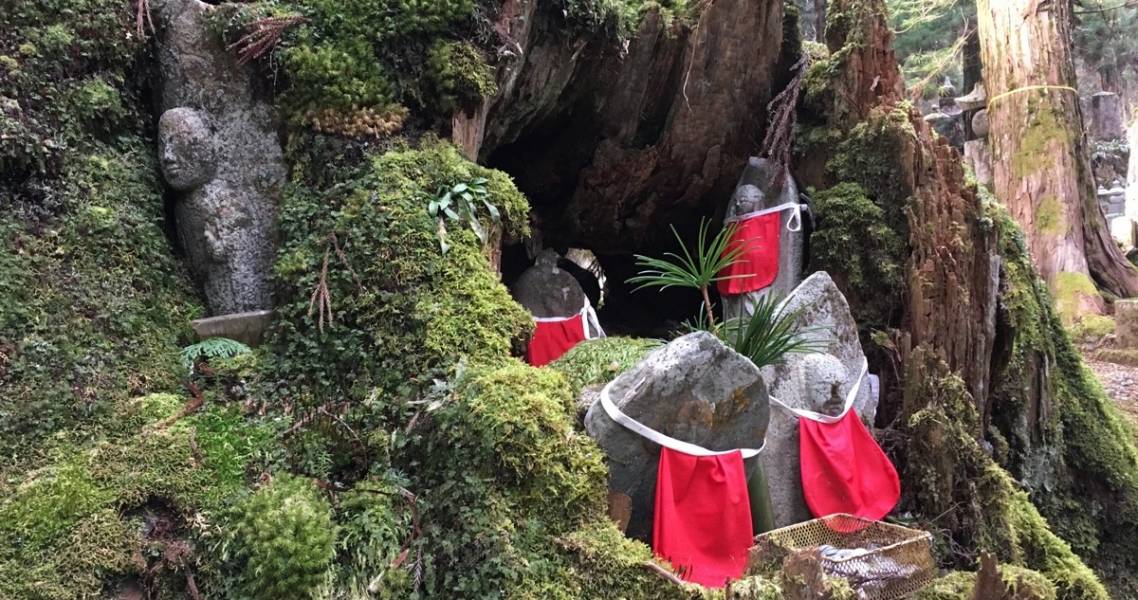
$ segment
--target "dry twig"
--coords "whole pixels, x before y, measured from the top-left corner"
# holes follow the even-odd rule
[[[761,155],[770,159],[781,166],[788,166],[796,117],[796,109],[803,81],[810,64],[810,57],[805,51],[792,68],[796,73],[785,89],[772,99],[767,107],[769,116],[767,132],[762,145]]]
[[[135,0],[135,18],[136,32],[141,40],[147,39],[146,29],[149,28],[149,32],[154,32],[154,28],[150,13],[149,0]]]
[[[269,17],[261,18],[251,23],[247,28],[247,33],[226,48],[231,51],[236,51],[238,58],[238,64],[244,65],[265,55],[278,43],[285,32],[290,28],[306,21],[306,17],[299,15],[289,15],[291,16]]]

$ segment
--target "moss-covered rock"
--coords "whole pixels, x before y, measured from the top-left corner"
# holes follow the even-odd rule
[[[661,340],[632,338],[616,336],[586,341],[576,346],[549,366],[559,372],[566,378],[575,397],[586,386],[609,382],[624,371],[635,365],[650,352],[662,344]]]
[[[0,486],[0,596],[15,598],[72,598],[97,596],[104,587],[123,577],[141,577],[166,550],[194,538],[190,523],[202,529],[232,499],[245,491],[247,465],[269,455],[276,435],[272,425],[248,423],[239,413],[220,407],[173,422],[169,418],[179,415],[183,402],[171,395],[154,395],[124,403],[118,416],[125,427],[145,423],[141,430],[107,436],[81,446],[68,442],[54,446],[42,466]],[[145,520],[143,512],[154,505],[165,509],[163,529]],[[188,566],[208,561],[201,557],[185,556]],[[185,578],[172,583],[179,590]]]
[[[270,368],[313,402],[336,399],[363,399],[376,387],[391,392],[408,389],[409,382],[425,382],[463,357],[474,360],[508,356],[514,340],[524,338],[533,326],[530,318],[498,281],[474,232],[452,224],[446,233],[450,251],[440,252],[439,221],[428,214],[427,207],[439,188],[482,178],[509,234],[525,236],[527,203],[505,174],[467,162],[452,145],[434,141],[415,149],[398,150],[364,160],[360,166],[342,171],[340,180],[327,190],[313,188],[298,180],[286,193],[281,215],[282,247],[276,269],[279,284],[278,329],[271,345],[278,350]],[[318,310],[311,300],[316,289],[327,290],[328,307]],[[484,227],[492,226],[488,214],[483,211]]]

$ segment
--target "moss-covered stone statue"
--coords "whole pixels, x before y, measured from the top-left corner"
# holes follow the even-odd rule
[[[275,254],[276,210],[286,173],[272,109],[254,93],[251,74],[206,28],[206,18],[213,7],[197,0],[163,0],[153,3],[161,25],[160,68],[162,79],[158,128],[158,152],[162,175],[175,197],[175,226],[196,282],[203,289],[211,315],[223,315],[271,309],[269,278]]]

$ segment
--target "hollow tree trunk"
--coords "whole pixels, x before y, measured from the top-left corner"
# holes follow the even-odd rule
[[[994,191],[1027,234],[1032,257],[1056,298],[1064,319],[1083,312],[1103,312],[1103,300],[1094,286],[1123,297],[1138,293],[1138,276],[1114,244],[1097,203],[1088,150],[1084,137],[1078,94],[1074,91],[1075,73],[1070,47],[1071,7],[1068,1],[1012,0],[979,0],[977,8],[985,80],[989,98],[990,141],[993,158]]]

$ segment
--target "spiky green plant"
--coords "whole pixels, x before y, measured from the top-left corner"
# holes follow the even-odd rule
[[[733,277],[719,275],[727,268],[737,262],[743,249],[741,245],[731,247],[730,243],[735,227],[730,225],[709,239],[710,221],[702,219],[694,252],[690,251],[674,227],[670,227],[681,249],[682,255],[670,252],[665,254],[663,258],[656,258],[635,254],[636,263],[641,269],[638,275],[628,279],[628,283],[638,285],[633,291],[653,287],[663,289],[678,287],[690,288],[700,290],[703,302],[703,308],[710,329],[715,330],[717,326],[709,292],[710,284]]]
[[[779,362],[786,354],[812,352],[820,350],[820,344],[816,341],[804,336],[807,332],[799,328],[797,324],[802,309],[786,310],[780,307],[782,299],[769,295],[758,298],[753,313],[748,320],[730,319],[718,331],[719,337],[737,352],[747,357],[759,368]]]
[[[703,298],[703,310],[683,325],[687,331],[703,330],[712,333],[739,353],[747,357],[758,367],[778,363],[787,353],[809,352],[817,349],[817,343],[803,336],[797,322],[800,311],[787,311],[780,309],[780,299],[767,295],[758,299],[752,316],[746,320],[733,319],[716,322],[709,292],[712,283],[734,277],[719,274],[740,260],[742,245],[731,246],[734,226],[725,228],[709,239],[710,223],[705,219],[701,223],[695,249],[690,251],[673,227],[673,232],[680,244],[681,254],[667,253],[662,259],[636,255],[637,265],[643,269],[627,282],[637,285],[636,290],[651,287],[662,289],[677,287],[699,289]]]

